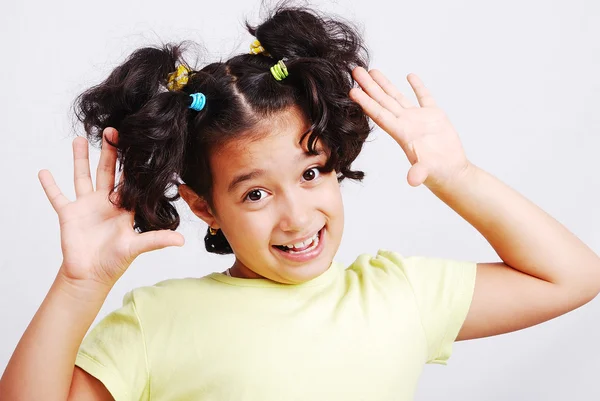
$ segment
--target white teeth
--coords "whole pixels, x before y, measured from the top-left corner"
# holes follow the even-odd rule
[[[294,254],[302,253],[306,253],[311,251],[317,247],[319,243],[319,239],[318,237],[314,239],[312,245],[308,248],[304,250],[300,251],[299,251],[292,250],[292,248],[288,248],[290,249],[288,252]]]
[[[297,248],[296,249],[305,247],[313,242],[313,241],[318,240],[318,236],[319,232],[317,232],[314,236],[302,242],[291,245],[282,245],[290,249],[295,248]]]

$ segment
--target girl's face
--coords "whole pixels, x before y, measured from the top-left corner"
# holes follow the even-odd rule
[[[205,201],[190,194],[186,187],[181,194],[197,215],[214,228],[221,228],[236,256],[236,260],[231,270],[231,275],[249,278],[264,278],[283,283],[295,284],[307,281],[323,273],[330,265],[340,244],[344,221],[342,198],[335,171],[324,173],[320,171],[327,159],[327,154],[318,142],[314,147],[322,153],[314,157],[306,152],[307,135],[302,145],[298,143],[302,134],[309,126],[296,107],[278,114],[266,123],[259,139],[245,139],[231,141],[211,154],[210,162],[213,179],[213,196],[214,210],[210,210]]]

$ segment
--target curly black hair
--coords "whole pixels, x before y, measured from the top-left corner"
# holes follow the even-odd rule
[[[184,182],[212,207],[212,182],[208,156],[213,148],[242,135],[246,135],[261,121],[292,106],[298,106],[311,125],[300,141],[308,135],[308,152],[315,153],[314,145],[319,139],[328,151],[328,159],[324,172],[336,170],[338,181],[348,178],[362,181],[364,173],[350,168],[372,129],[364,111],[347,96],[354,83],[351,73],[355,66],[368,67],[368,53],[355,26],[338,18],[324,16],[309,8],[279,5],[258,26],[251,26],[246,20],[246,29],[258,39],[268,54],[238,54],[225,61],[211,63],[200,69],[193,69],[182,57],[189,42],[142,48],[135,51],[102,82],[79,95],[74,104],[75,116],[82,122],[89,142],[97,146],[102,143],[102,132],[105,127],[115,127],[119,132],[118,143],[109,143],[117,148],[118,159],[124,178],[118,191],[116,206],[134,212],[134,229],[140,232],[163,229],[175,230],[181,221],[173,202],[179,199],[179,193],[170,196],[168,191]],[[188,83],[179,90],[166,90],[168,76],[180,63],[192,69]],[[220,229],[215,236],[207,234],[205,238],[206,249],[211,253],[227,254],[233,251]],[[275,80],[269,69],[280,59],[284,59],[290,76],[280,81]],[[206,106],[199,112],[189,108],[191,99],[189,95],[201,91],[206,97]]]

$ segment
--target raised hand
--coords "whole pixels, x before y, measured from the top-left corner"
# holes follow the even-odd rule
[[[73,142],[74,168],[74,179],[76,199],[73,203],[64,196],[48,170],[41,170],[38,174],[41,184],[52,206],[58,215],[60,227],[63,261],[59,274],[74,283],[85,285],[89,283],[112,287],[139,254],[169,246],[182,246],[185,240],[181,234],[170,230],[153,231],[140,234],[133,230],[134,213],[118,208],[109,201],[110,190],[114,188],[117,154],[116,149],[106,141],[107,136],[114,144],[118,141],[118,132],[114,129],[106,127],[96,177],[96,189],[94,189],[90,174],[88,151],[88,141],[82,137],[75,138]],[[118,196],[118,191],[113,193],[113,197]]]
[[[419,106],[416,106],[408,99],[378,70],[367,71],[361,67],[356,67],[352,74],[360,88],[353,88],[350,92],[350,98],[359,104],[367,115],[379,126],[395,139],[405,153],[412,166],[407,174],[407,181],[412,187],[424,184],[430,188],[443,185],[466,171],[470,165],[466,157],[457,133],[443,111],[438,107],[430,92],[415,74],[409,74],[407,78],[417,98]]]

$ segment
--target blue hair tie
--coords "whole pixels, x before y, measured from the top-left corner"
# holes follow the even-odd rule
[[[206,102],[206,98],[204,94],[200,92],[196,93],[194,93],[190,95],[193,100],[189,108],[194,110],[197,111],[201,111],[204,107]]]

